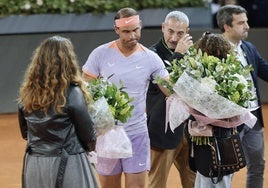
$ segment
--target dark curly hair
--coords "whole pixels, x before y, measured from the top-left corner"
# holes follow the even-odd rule
[[[212,55],[219,58],[220,59],[227,58],[227,54],[229,54],[230,53],[232,48],[230,44],[222,35],[208,32],[205,32],[201,38],[195,43],[195,48],[197,49],[201,49],[201,50],[204,54],[205,52],[209,55]]]

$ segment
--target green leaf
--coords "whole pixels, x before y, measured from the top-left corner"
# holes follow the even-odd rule
[[[111,112],[115,119],[120,121],[124,124],[130,116],[131,118],[131,113],[134,108],[134,106],[130,104],[134,99],[133,97],[129,97],[128,93],[123,90],[124,89],[123,82],[120,82],[120,86],[118,89],[117,86],[113,83],[109,82],[108,80],[101,77],[102,78],[97,78],[93,80],[89,83],[87,85],[87,89],[89,93],[92,97],[94,101],[98,100],[99,98],[104,97],[106,100],[109,106],[109,108]]]

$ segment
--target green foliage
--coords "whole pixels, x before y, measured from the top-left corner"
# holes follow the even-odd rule
[[[251,80],[248,80],[250,73],[253,69],[251,65],[243,67],[240,62],[237,58],[235,54],[229,54],[227,58],[220,60],[219,58],[209,55],[205,52],[204,55],[200,49],[197,51],[193,46],[188,52],[182,59],[178,60],[173,60],[170,66],[166,68],[170,71],[170,82],[166,82],[160,79],[157,79],[156,82],[165,86],[170,89],[172,94],[172,87],[183,73],[184,71],[193,77],[217,92],[218,94],[243,107],[247,108],[250,101],[256,100],[255,95],[252,91],[253,84]]]
[[[162,1],[164,0],[146,0],[144,1],[140,1],[140,7],[138,8],[162,8],[160,7],[168,8],[185,7],[193,7],[204,6],[204,1],[200,0],[193,1],[189,0],[168,0]]]
[[[42,14],[65,14],[70,13],[81,14],[89,12],[94,13],[103,13],[114,12],[118,10],[123,7],[131,7],[138,10],[149,8],[166,8],[189,7],[200,7],[205,6],[206,0],[164,0],[141,0],[137,1],[127,0],[0,0],[0,16],[2,17],[12,15],[19,15]]]
[[[190,136],[192,142],[196,144],[197,145],[207,145],[211,143],[210,139],[212,139],[210,137],[202,136]]]
[[[197,50],[192,46],[182,59],[178,60],[173,60],[170,66],[166,68],[170,71],[170,83],[162,79],[158,78],[155,82],[163,85],[169,89],[171,93],[174,93],[173,88],[174,85],[184,72],[199,81],[201,84],[206,86],[219,95],[226,98],[234,103],[246,108],[250,108],[250,101],[256,100],[256,94],[254,89],[253,91],[253,84],[249,77],[250,74],[253,70],[252,65],[242,66],[240,61],[237,59],[236,54],[232,53],[228,54],[227,59],[220,59],[214,56],[209,55],[206,53],[202,53],[201,49]],[[210,143],[210,137],[204,136],[191,136],[191,141],[197,145],[206,145]]]
[[[125,92],[123,84],[121,83],[119,88],[114,84],[103,78],[98,78],[91,81],[91,82],[87,84],[87,89],[91,95],[93,99],[93,101],[96,101],[102,97],[104,97],[106,100],[109,106],[109,108],[114,118],[115,119],[120,121],[124,124],[130,116],[131,118],[131,113],[134,108],[134,106],[130,104],[134,99],[129,97],[128,93]]]

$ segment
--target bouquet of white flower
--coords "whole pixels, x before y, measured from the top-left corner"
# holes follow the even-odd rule
[[[90,112],[96,127],[97,131],[104,132],[114,125],[115,125],[117,121],[126,122],[131,115],[132,109],[133,111],[134,106],[130,104],[134,99],[129,97],[129,95],[123,90],[124,88],[122,82],[120,88],[117,88],[117,86],[106,79],[102,77],[92,80],[90,83],[86,83],[87,90],[88,90],[91,96],[92,100],[89,107]]]
[[[95,126],[97,132],[98,138],[97,136],[96,151],[98,156],[108,158],[124,158],[132,156],[132,147],[131,142],[128,137],[122,126],[117,126],[117,121],[126,122],[131,115],[134,106],[130,104],[135,98],[130,98],[128,94],[123,90],[124,88],[122,82],[120,88],[117,88],[117,86],[106,79],[102,77],[90,81],[92,82],[85,84],[92,100],[89,106],[89,112],[91,116]]]
[[[253,68],[247,64],[244,68],[234,54],[229,54],[226,59],[220,59],[216,57],[208,55],[205,53],[192,47],[182,59],[172,61],[170,67],[170,82],[159,79],[155,82],[162,84],[168,88],[172,94],[168,99],[167,118],[170,124],[171,130],[173,130],[177,127],[191,115],[193,115],[197,121],[199,126],[210,125],[225,127],[235,127],[245,122],[249,127],[252,127],[257,119],[249,112],[257,107],[251,105],[252,101],[256,100],[255,88],[253,88],[252,80],[248,79]],[[200,136],[211,136],[212,132],[210,132]],[[192,135],[195,140],[199,135]]]

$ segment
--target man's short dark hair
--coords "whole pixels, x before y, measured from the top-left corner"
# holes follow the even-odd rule
[[[224,29],[224,25],[232,26],[233,18],[233,14],[237,14],[246,13],[247,15],[247,11],[242,7],[238,5],[229,5],[231,4],[223,6],[218,10],[216,18],[217,20],[217,24],[220,30],[223,32],[225,31]]]

